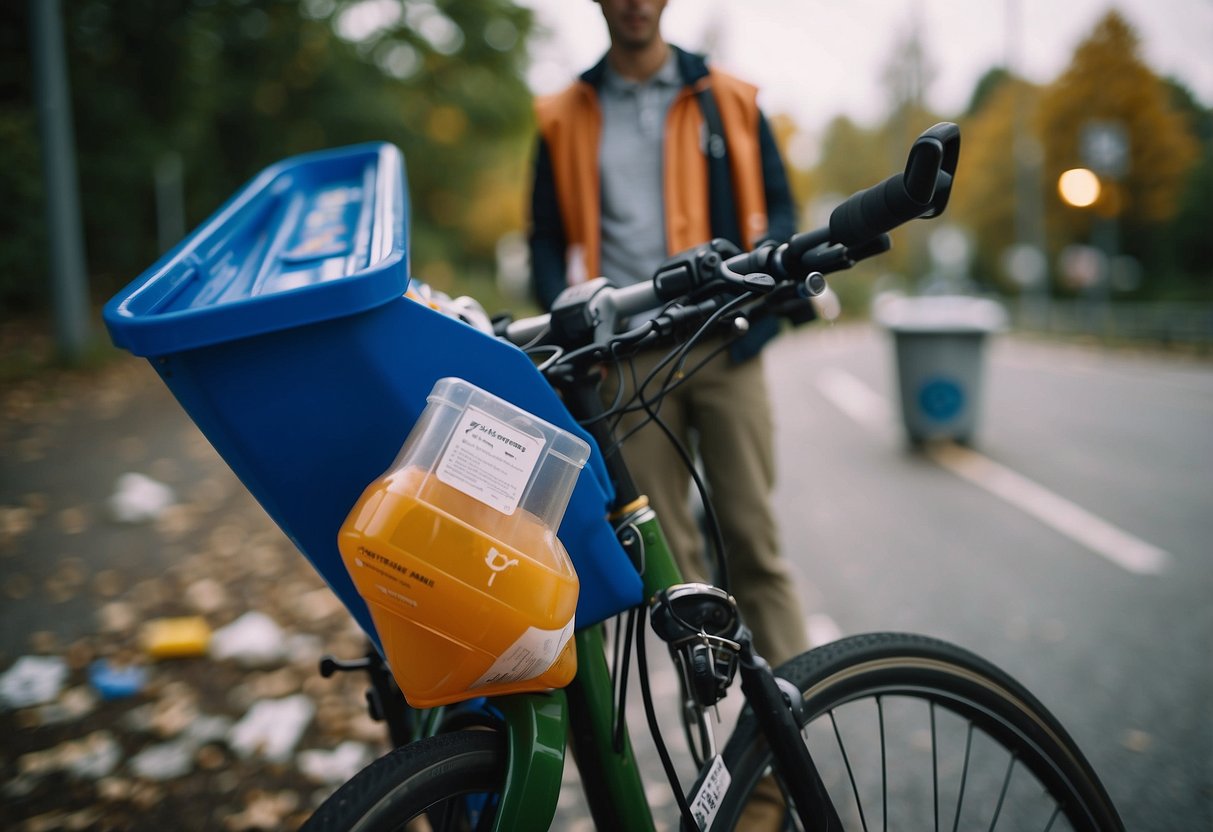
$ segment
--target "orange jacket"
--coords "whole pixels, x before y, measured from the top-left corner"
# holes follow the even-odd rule
[[[719,235],[749,249],[770,233],[791,234],[794,220],[785,174],[756,101],[757,88],[717,70],[708,68],[698,56],[676,51],[685,84],[667,111],[663,185],[668,253],[674,254]],[[599,140],[602,118],[596,87],[605,63],[601,63],[564,91],[535,101],[540,146],[532,208],[532,248],[537,294],[546,307],[559,289],[599,275],[600,248]],[[709,88],[718,108],[727,148],[733,209],[726,228],[714,227],[710,194],[709,157],[704,151],[705,122],[697,94]],[[561,239],[564,263],[556,263],[551,251],[536,250],[536,236],[556,229]],[[779,222],[768,222],[768,214],[778,214]]]

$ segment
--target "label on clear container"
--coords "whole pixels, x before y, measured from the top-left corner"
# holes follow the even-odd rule
[[[526,433],[474,407],[468,407],[463,414],[436,469],[436,476],[443,482],[507,515],[512,515],[517,508],[545,443],[544,438]]]
[[[485,686],[532,679],[544,673],[553,665],[574,632],[575,617],[561,630],[546,630],[530,627],[495,661],[485,673],[469,687],[473,689]]]

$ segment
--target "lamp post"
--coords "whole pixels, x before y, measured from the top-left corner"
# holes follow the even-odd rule
[[[1048,267],[1045,251],[1044,202],[1042,168],[1043,153],[1039,142],[1028,127],[1031,106],[1027,84],[1017,84],[1015,90],[1013,115],[1014,211],[1015,243],[1003,253],[1003,267],[1018,286],[1019,322],[1021,326],[1047,326],[1049,314],[1049,292]],[[1021,0],[1006,0],[1005,8],[1006,52],[1005,66],[1013,76],[1022,78],[1021,59],[1024,32]]]
[[[1085,124],[1080,135],[1080,153],[1084,164],[1100,177],[1103,199],[1094,205],[1094,219],[1092,229],[1092,244],[1104,254],[1104,268],[1097,291],[1101,302],[1105,328],[1110,322],[1110,301],[1113,279],[1113,266],[1119,254],[1119,238],[1117,216],[1120,210],[1121,195],[1118,186],[1130,169],[1130,144],[1128,132],[1124,124],[1116,120],[1094,119]]]
[[[1098,314],[1106,324],[1111,276],[1111,262],[1115,248],[1114,229],[1112,221],[1101,216],[1097,208],[1093,213],[1090,250],[1094,257],[1077,261],[1090,263],[1092,267],[1082,269],[1081,285],[1085,284],[1088,295],[1099,305],[1099,311],[1091,310],[1092,315]],[[1058,192],[1063,202],[1075,208],[1088,209],[1097,205],[1105,185],[1094,171],[1082,167],[1066,170],[1059,176],[1057,184]],[[1107,233],[1108,227],[1113,229],[1112,236]]]

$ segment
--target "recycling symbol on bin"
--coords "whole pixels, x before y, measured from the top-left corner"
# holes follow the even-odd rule
[[[942,422],[955,418],[961,411],[964,405],[964,392],[960,385],[951,379],[939,377],[928,381],[919,389],[918,402],[921,410],[929,419]]]

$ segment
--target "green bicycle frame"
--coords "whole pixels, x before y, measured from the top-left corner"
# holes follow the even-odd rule
[[[566,690],[540,694],[520,694],[492,700],[505,717],[509,753],[506,778],[494,830],[547,829],[553,819],[561,785],[566,737],[570,737],[587,800],[597,829],[654,830],[653,820],[625,724],[619,750],[612,741],[616,717],[613,684],[607,661],[602,626],[593,626],[575,633],[578,664],[576,676]],[[656,514],[643,503],[634,504],[623,523],[635,530],[643,544],[643,582],[646,598],[663,588],[682,582]]]

